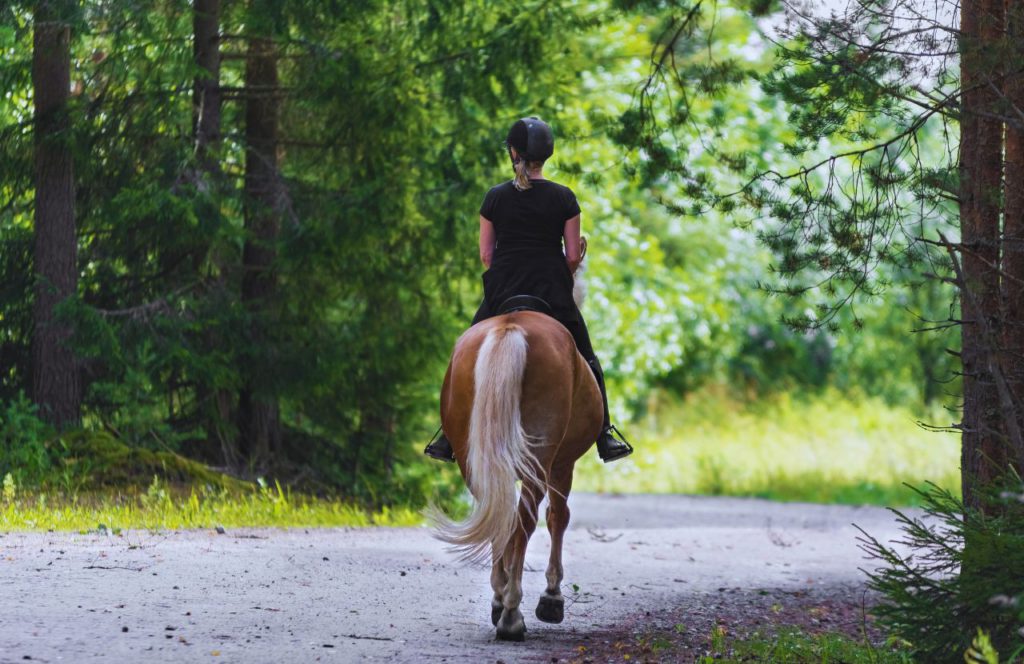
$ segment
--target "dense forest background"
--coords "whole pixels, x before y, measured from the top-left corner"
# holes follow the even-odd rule
[[[658,2],[268,1],[47,1],[5,3],[0,10],[0,393],[5,435],[0,469],[27,483],[42,481],[68,457],[97,453],[94,434],[55,438],[57,429],[101,434],[129,448],[174,453],[247,477],[263,476],[373,501],[419,501],[439,471],[417,456],[435,428],[437,391],[452,342],[467,325],[481,293],[476,245],[477,209],[487,188],[511,174],[501,142],[514,119],[535,113],[552,124],[558,141],[545,175],[576,189],[589,242],[587,318],[608,376],[616,419],[637,421],[708,389],[745,403],[796,393],[936,412],[960,407],[954,282],[942,248],[913,241],[956,232],[957,201],[937,195],[955,173],[956,123],[946,114],[910,115],[900,101],[843,78],[840,60],[823,74],[783,6],[764,2]],[[912,150],[863,156],[860,162],[828,159],[885,134],[912,141]],[[902,225],[871,237],[843,226],[844,219],[862,222],[868,209],[898,211]],[[893,196],[879,168],[886,159],[919,178]],[[944,69],[918,74],[938,91],[956,83]],[[766,185],[754,175],[801,173]],[[793,227],[793,219],[814,219],[819,228]],[[799,171],[820,159],[825,169]],[[861,246],[887,246],[866,256]]]
[[[864,532],[863,549],[878,563],[867,583],[885,599],[874,611],[895,642],[927,661],[995,661],[1024,654],[1024,491],[1024,6],[1015,0],[858,0],[824,3],[789,0],[529,0],[509,4],[470,0],[5,0],[0,15],[0,526],[27,528],[107,524],[210,526],[214,519],[252,525],[414,523],[428,499],[459,506],[457,473],[419,455],[437,424],[437,396],[449,350],[481,298],[476,211],[488,187],[511,176],[502,141],[512,121],[530,114],[546,119],[558,138],[545,175],[576,190],[590,244],[584,312],[608,377],[614,418],[637,445],[637,455],[606,468],[589,455],[577,465],[574,488],[583,490],[754,495],[786,499],[923,505],[928,519],[900,516],[907,556]]]

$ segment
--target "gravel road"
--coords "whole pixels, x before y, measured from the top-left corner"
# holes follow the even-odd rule
[[[733,590],[853,590],[863,585],[863,553],[857,548],[855,523],[882,540],[898,535],[891,513],[878,508],[773,503],[759,500],[678,496],[612,496],[572,494],[572,522],[564,547],[566,619],[560,626],[537,622],[532,611],[543,590],[549,540],[545,530],[539,528],[527,557],[523,607],[529,629],[525,644],[496,643],[490,621],[489,570],[456,565],[426,528],[321,529],[134,532],[120,534],[0,533],[0,662],[354,662],[377,660],[396,662],[547,662],[570,641],[669,602],[697,601],[709,593]]]

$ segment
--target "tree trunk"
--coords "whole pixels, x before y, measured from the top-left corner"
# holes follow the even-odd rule
[[[78,425],[80,415],[81,389],[76,358],[67,344],[71,334],[71,327],[55,320],[54,308],[58,303],[75,294],[77,288],[75,202],[72,153],[69,144],[70,124],[67,107],[70,85],[70,28],[64,21],[64,2],[42,0],[35,5],[34,20],[32,77],[35,112],[35,211],[34,262],[36,277],[33,307],[32,368],[32,393],[42,418],[62,429]]]
[[[214,207],[220,199],[216,190],[221,171],[218,157],[221,135],[221,108],[220,71],[221,55],[219,50],[220,0],[194,0],[193,16],[194,60],[200,71],[194,82],[193,103],[193,129],[197,164],[196,183],[201,192],[210,193],[208,214],[215,216],[219,213]],[[240,461],[232,425],[233,391],[224,389],[211,389],[205,385],[197,385],[197,395],[208,440],[218,442],[223,464],[230,468],[239,468]],[[217,254],[217,246],[204,246],[196,250],[196,270],[201,269],[203,260],[209,257],[215,268],[213,290],[219,296],[227,289],[225,260]],[[203,335],[207,348],[216,348],[224,342],[208,329]]]
[[[1005,469],[1005,437],[1002,432],[1000,405],[991,368],[1000,338],[999,235],[1001,169],[1002,159],[1002,125],[998,119],[985,115],[994,113],[998,98],[992,87],[999,83],[992,55],[1002,31],[1003,0],[965,0],[961,6],[961,80],[962,86],[960,164],[960,209],[963,279],[961,285],[963,389],[962,478],[964,499],[969,505],[978,506],[978,490]]]
[[[274,92],[278,86],[276,51],[272,40],[263,36],[250,39],[245,77],[248,94],[246,104],[245,222],[247,237],[243,251],[242,300],[251,317],[250,339],[259,356],[242,368],[245,382],[239,398],[239,416],[240,448],[251,470],[265,467],[271,452],[279,448],[280,430],[278,401],[269,385],[271,370],[265,353],[267,317],[277,288],[273,265],[276,254],[275,245],[280,227],[280,219],[286,206],[286,192],[278,170],[277,141],[279,102]]]
[[[1003,305],[1003,344],[1002,365],[1012,406],[1010,417],[1014,417],[1019,429],[1024,428],[1024,419],[1020,405],[1024,396],[1024,7],[1019,0],[1007,0],[1005,5],[1008,42],[1011,47],[1010,63],[1004,83],[1004,94],[1011,107],[1008,111],[1005,138],[1005,165],[1002,297]],[[1012,456],[1018,472],[1024,470],[1023,450],[1018,447]]]
[[[193,26],[194,32],[194,61],[201,70],[194,83],[193,104],[194,135],[197,155],[202,171],[211,176],[220,170],[215,155],[210,155],[210,148],[219,144],[221,125],[221,100],[219,76],[220,70],[219,34],[220,0],[194,0]]]

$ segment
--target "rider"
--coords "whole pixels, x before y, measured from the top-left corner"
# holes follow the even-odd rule
[[[473,319],[473,324],[500,313],[500,305],[512,296],[529,295],[541,298],[550,306],[552,315],[570,331],[579,351],[593,371],[603,399],[604,417],[602,430],[597,440],[598,453],[605,463],[629,456],[633,450],[610,421],[603,371],[592,348],[585,322],[573,299],[573,274],[581,260],[580,209],[574,193],[567,187],[543,178],[542,165],[553,153],[554,138],[550,127],[537,117],[528,117],[516,121],[508,133],[505,143],[515,174],[515,178],[489,189],[480,209],[480,256],[487,270],[483,273],[484,299]],[[428,456],[445,461],[455,460],[451,446],[443,432],[423,450]]]

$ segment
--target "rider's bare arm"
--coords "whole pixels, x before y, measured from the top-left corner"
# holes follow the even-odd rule
[[[486,268],[490,269],[495,243],[495,233],[493,225],[491,221],[481,215],[480,218],[480,228],[479,245],[480,257],[482,262]]]
[[[570,272],[575,273],[582,259],[580,235],[581,234],[580,223],[580,214],[566,220],[563,232],[563,236],[566,260],[570,269]]]

